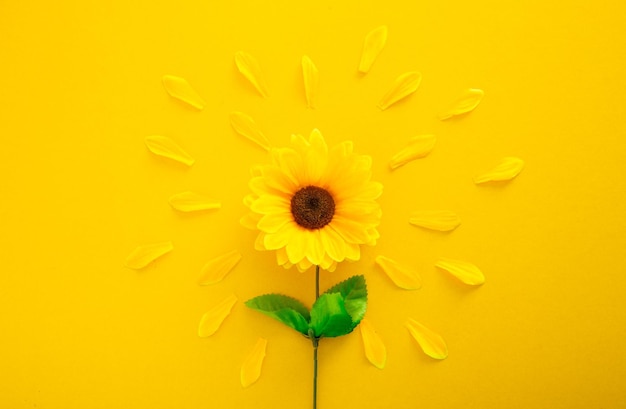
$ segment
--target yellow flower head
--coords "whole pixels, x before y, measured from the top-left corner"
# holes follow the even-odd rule
[[[309,138],[294,134],[291,139],[291,147],[270,149],[271,164],[253,168],[253,177],[249,184],[253,193],[246,197],[245,202],[252,212],[241,220],[244,226],[259,230],[255,247],[259,250],[276,250],[278,264],[288,268],[295,265],[301,272],[316,264],[326,270],[333,271],[338,263],[345,260],[359,260],[361,244],[374,245],[379,235],[377,229],[381,215],[380,207],[376,200],[382,192],[382,184],[371,181],[371,157],[353,153],[353,143],[347,140],[329,150],[321,132],[313,130]]]

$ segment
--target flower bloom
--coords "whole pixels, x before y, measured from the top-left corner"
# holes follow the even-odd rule
[[[374,245],[379,236],[377,229],[381,215],[380,205],[375,201],[382,194],[382,184],[371,181],[371,157],[353,153],[353,144],[349,140],[329,149],[319,130],[313,130],[308,139],[299,135],[292,135],[290,147],[270,149],[271,164],[255,167],[249,185],[253,193],[245,197],[245,203],[252,212],[241,220],[243,225],[259,231],[255,246],[259,250],[275,250],[278,264],[288,268],[294,265],[302,272],[316,264],[326,270],[333,271],[338,263],[347,260],[357,261],[360,257],[360,244]]]

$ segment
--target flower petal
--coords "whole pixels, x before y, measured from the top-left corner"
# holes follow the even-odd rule
[[[245,388],[253,384],[259,379],[261,372],[263,361],[266,354],[267,340],[263,338],[259,338],[251,351],[241,366],[240,376],[241,384]]]
[[[418,342],[424,353],[432,358],[441,360],[447,358],[448,354],[447,345],[441,336],[426,327],[420,323],[413,319],[409,318],[405,325],[414,339]]]
[[[364,73],[368,73],[372,65],[384,47],[386,43],[388,32],[387,26],[383,25],[373,30],[366,35],[358,71]]]
[[[256,59],[249,54],[242,51],[240,51],[235,54],[235,62],[239,71],[256,89],[264,98],[268,96],[267,86],[265,82],[259,65]]]
[[[143,268],[158,258],[169,252],[173,249],[173,245],[171,241],[163,242],[138,246],[126,259],[125,264],[128,267],[134,269],[139,269]]]
[[[278,231],[274,233],[270,233],[266,234],[263,243],[265,249],[270,250],[277,250],[281,248],[286,247],[296,236],[300,235],[300,227],[291,219],[287,224],[283,225]],[[292,264],[295,264],[292,260]]]
[[[164,87],[169,94],[169,95],[186,103],[199,110],[202,110],[206,104],[204,100],[199,95],[184,78],[170,75],[165,75],[162,79]]]
[[[267,194],[261,196],[252,203],[250,209],[254,212],[261,214],[283,213],[290,210],[291,206],[290,201],[285,198],[281,196],[271,195]]]
[[[427,156],[433,149],[437,138],[433,135],[419,135],[411,138],[408,145],[402,150],[393,156],[389,164],[390,168],[394,170],[401,166],[402,166],[413,160]]]
[[[307,100],[307,106],[310,108],[314,108],[316,104],[316,101],[319,90],[319,72],[313,61],[306,55],[302,57],[302,63],[304,84],[306,100]]]
[[[320,235],[320,231],[321,230],[317,229],[312,231],[309,230],[305,230],[305,242],[307,243],[306,254],[307,259],[314,265],[320,265],[324,259],[325,252],[323,243],[322,243]]]
[[[387,357],[386,348],[380,337],[370,322],[365,318],[361,320],[360,325],[359,324],[366,357],[373,365],[380,369],[384,369]]]
[[[285,248],[284,247],[282,248],[278,248],[276,251],[277,264],[282,266],[288,263],[291,267],[291,263],[289,263],[289,262]]]
[[[255,213],[248,213],[240,219],[240,224],[244,227],[250,230],[255,230],[259,221],[260,221],[260,215],[259,215]]]
[[[195,160],[177,144],[168,137],[155,135],[153,136],[149,136],[145,138],[145,142],[148,148],[153,154],[171,159],[172,160],[182,163],[188,166],[192,166]]]
[[[230,313],[237,300],[236,295],[231,294],[213,307],[212,309],[205,313],[201,319],[198,330],[198,337],[208,337],[214,334],[219,328],[223,322]]]
[[[346,246],[345,242],[341,236],[333,229],[327,226],[320,230],[320,238],[326,253],[333,261],[340,262],[344,260],[346,256]]]
[[[309,139],[310,147],[306,153],[305,158],[305,178],[304,183],[307,184],[319,186],[323,175],[327,168],[328,164],[328,148],[324,139],[321,133],[318,129],[314,129],[311,133]]]
[[[434,265],[437,267],[447,271],[464,283],[470,285],[480,285],[485,282],[485,278],[480,269],[473,264],[465,261],[456,260],[445,258],[440,258],[438,262]]]
[[[263,168],[262,173],[263,181],[267,188],[268,189],[273,189],[289,196],[290,197],[297,191],[299,186],[286,175],[281,169],[276,166],[272,165],[273,166],[267,166]]]
[[[371,238],[366,229],[363,228],[362,224],[349,218],[338,215],[335,215],[331,223],[334,229],[343,237],[346,242],[360,244],[364,244],[370,242]]]
[[[231,125],[237,133],[263,148],[266,150],[270,150],[270,142],[260,129],[253,119],[249,116],[241,112],[235,111],[230,113],[230,121]]]
[[[276,162],[276,165],[289,181],[300,188],[305,186],[302,185],[304,167],[302,157],[295,151],[292,149],[285,148],[281,149],[272,149],[273,158]]]
[[[458,215],[451,211],[439,210],[441,211],[417,211],[412,214],[408,222],[414,225],[432,230],[443,231],[452,231],[460,225],[461,221]]]
[[[360,247],[358,244],[350,243],[345,243],[346,245],[346,259],[353,261],[358,261],[360,258]]]
[[[211,260],[205,264],[198,282],[199,285],[208,285],[218,283],[238,264],[242,257],[239,251],[233,250]]]
[[[268,250],[265,245],[265,240],[266,234],[262,232],[260,232],[257,236],[255,240],[254,246],[255,250],[259,251],[263,251]]]
[[[383,97],[378,104],[378,107],[383,111],[395,103],[415,92],[419,87],[422,77],[421,73],[414,71],[412,72],[408,72],[401,75],[397,78],[389,91]]]
[[[302,273],[307,271],[308,269],[312,267],[313,264],[305,257],[300,262],[296,264],[298,271]]]
[[[213,209],[217,209],[221,207],[221,202],[208,198],[193,192],[183,192],[169,197],[169,203],[174,209],[185,212],[192,212]]]
[[[375,261],[393,282],[399,287],[408,290],[415,290],[421,288],[422,280],[418,272],[398,263],[391,259],[381,255],[376,257]]]
[[[289,261],[289,262],[293,264],[297,264],[305,258],[307,246],[305,234],[300,234],[305,230],[301,228],[297,228],[297,233],[290,236],[288,242],[285,247]]]
[[[283,212],[279,213],[273,213],[264,215],[258,223],[256,227],[260,230],[266,233],[271,234],[278,232],[281,229],[289,222],[293,221],[293,218],[290,212]]]
[[[439,115],[439,120],[445,120],[455,116],[470,112],[478,106],[482,99],[484,95],[484,91],[480,89],[471,89],[466,90],[464,95],[454,102],[450,108]]]
[[[522,170],[524,166],[524,162],[522,159],[514,157],[506,157],[501,160],[500,163],[490,170],[484,173],[479,175],[474,178],[474,183],[479,184],[489,182],[506,181],[515,178]]]

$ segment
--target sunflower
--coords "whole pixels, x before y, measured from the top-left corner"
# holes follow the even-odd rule
[[[381,215],[380,205],[375,201],[382,194],[382,184],[371,181],[371,157],[353,153],[353,142],[345,141],[329,150],[320,130],[314,129],[308,139],[300,135],[292,135],[290,147],[270,149],[271,164],[254,167],[249,185],[253,193],[247,196],[244,201],[251,212],[241,220],[243,225],[259,231],[255,245],[258,250],[275,250],[278,264],[288,268],[295,265],[300,272],[314,265],[333,272],[338,262],[346,260],[357,261],[360,257],[360,244],[374,245],[379,236],[377,229]]]

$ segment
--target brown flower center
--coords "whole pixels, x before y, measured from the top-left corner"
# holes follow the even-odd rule
[[[322,188],[314,186],[308,186],[301,189],[294,194],[291,200],[291,212],[297,224],[307,229],[312,230],[319,229],[330,223],[333,217],[335,209],[335,203],[331,194],[326,190]]]

